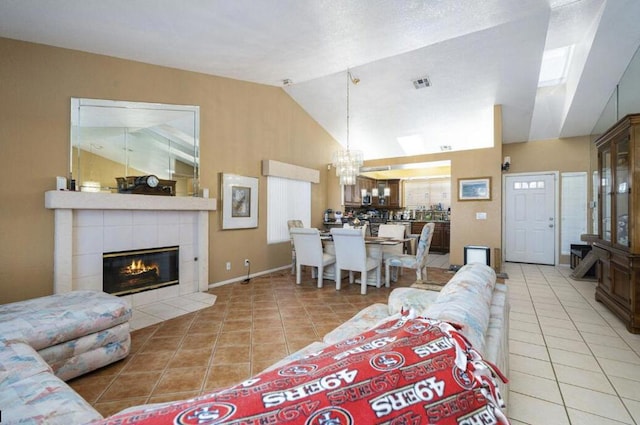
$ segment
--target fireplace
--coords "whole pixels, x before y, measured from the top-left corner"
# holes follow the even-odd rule
[[[103,254],[103,291],[112,294],[120,296],[179,284],[179,246],[157,248],[129,251],[112,252]]]

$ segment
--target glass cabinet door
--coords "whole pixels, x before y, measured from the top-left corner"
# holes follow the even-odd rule
[[[606,241],[611,241],[611,204],[612,192],[611,187],[612,183],[611,162],[611,153],[610,148],[606,150],[602,151],[600,158],[601,181],[600,186],[600,204],[602,209],[601,212],[601,238]]]
[[[384,180],[378,180],[376,186],[375,186],[377,190],[378,194],[378,200],[377,198],[378,204],[379,206],[383,206],[387,205],[388,199],[387,195],[386,197],[385,194],[385,190],[387,186],[387,182]]]
[[[626,247],[629,247],[628,225],[630,184],[629,163],[629,140],[627,136],[617,141],[616,146],[615,181],[615,198],[616,230],[615,235],[617,243]]]

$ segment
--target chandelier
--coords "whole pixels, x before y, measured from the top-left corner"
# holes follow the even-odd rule
[[[340,179],[340,185],[352,185],[356,184],[356,178],[360,171],[360,167],[363,163],[363,153],[360,151],[351,151],[349,147],[349,103],[350,83],[358,84],[360,80],[352,77],[351,73],[347,69],[347,89],[346,104],[347,108],[346,137],[346,149],[339,151],[333,153],[333,164],[336,170],[336,174]]]

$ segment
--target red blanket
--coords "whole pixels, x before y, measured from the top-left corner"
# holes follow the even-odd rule
[[[488,424],[509,423],[499,408],[504,407],[494,379],[506,380],[496,368],[484,361],[452,325],[428,319],[403,316],[300,360],[294,361],[274,370],[261,373],[246,381],[220,391],[189,400],[131,411],[105,419],[102,424],[288,424],[322,425],[375,424],[413,425],[424,424]]]

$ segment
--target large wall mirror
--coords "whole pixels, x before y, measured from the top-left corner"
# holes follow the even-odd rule
[[[71,175],[81,190],[91,191],[118,192],[118,178],[153,175],[162,180],[172,181],[175,196],[193,196],[198,194],[199,170],[199,106],[148,103],[78,98],[71,98]]]

